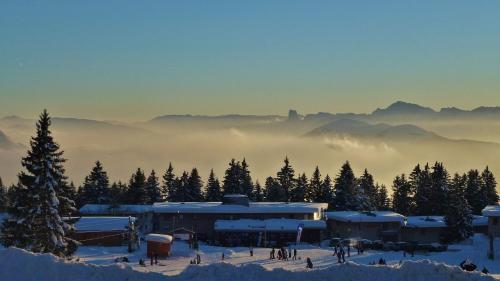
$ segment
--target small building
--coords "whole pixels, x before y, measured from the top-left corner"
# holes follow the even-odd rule
[[[75,231],[71,237],[84,245],[113,246],[120,246],[125,244],[128,240],[129,225],[135,221],[135,217],[81,217],[74,223]]]
[[[169,235],[159,234],[148,234],[145,238],[147,245],[147,256],[151,258],[156,256],[161,257],[169,257],[171,254],[171,247],[173,243],[173,237]]]
[[[281,246],[297,242],[298,236],[300,231],[300,242],[320,243],[324,236],[326,229],[326,223],[322,220],[307,220],[285,219],[268,219],[264,220],[242,219],[238,220],[216,220],[214,227],[216,233],[217,239],[223,246],[261,246],[265,247],[274,246]]]
[[[372,240],[393,241],[399,241],[401,238],[401,228],[404,223],[405,217],[400,214],[388,211],[359,212],[357,211],[335,211],[333,212],[326,212],[325,217],[327,221],[329,231],[333,237],[344,238],[355,238]]]
[[[487,217],[488,219],[488,234],[493,236],[494,237],[500,237],[500,205],[487,205],[482,211],[483,216]]]
[[[447,227],[445,220],[443,216],[408,216],[402,232],[403,241],[409,242],[426,243],[436,243],[440,242]],[[487,224],[487,219],[483,216],[473,216],[473,224],[474,232],[479,233],[485,233],[485,228]]]
[[[119,205],[101,204],[87,204],[80,208],[79,211],[80,215],[87,216],[96,216],[94,217],[102,216],[125,217],[134,216],[136,219],[135,225],[137,230],[144,234],[152,232],[154,227],[153,214],[153,210],[152,205],[139,205],[123,204]]]

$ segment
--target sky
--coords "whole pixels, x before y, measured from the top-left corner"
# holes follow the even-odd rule
[[[454,106],[465,108],[500,105],[500,1],[355,1],[137,1],[125,0],[115,1],[37,1],[5,0],[0,2],[0,116],[13,114],[33,118],[45,107],[54,115],[99,119],[144,120],[165,114],[285,114],[290,107],[303,113],[326,112],[369,112],[398,100],[414,102],[433,107]]]

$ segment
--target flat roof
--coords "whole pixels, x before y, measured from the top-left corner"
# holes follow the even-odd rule
[[[76,231],[82,232],[101,231],[114,231],[125,230],[129,223],[129,217],[81,217],[78,221],[76,221],[74,225]],[[130,217],[134,221],[137,219],[134,217]]]
[[[408,216],[405,227],[412,228],[441,228],[446,227],[446,223],[444,217],[445,216]],[[488,224],[487,217],[483,216],[479,216],[473,215],[473,226],[484,226]]]
[[[403,215],[394,212],[388,211],[374,211],[370,212],[348,211],[334,211],[332,212],[325,212],[326,218],[330,220],[336,220],[346,222],[396,222],[403,223],[405,218]]]
[[[128,205],[126,204],[113,206],[108,204],[86,204],[78,210],[82,214],[88,215],[111,214],[117,214],[115,215],[121,214],[125,215],[132,214],[139,214],[149,212],[153,210],[152,205]]]
[[[303,229],[326,229],[326,225],[325,221],[321,220],[306,220],[284,219],[268,219],[264,220],[242,219],[237,220],[217,220],[214,224],[214,229],[220,231],[291,231],[296,232],[299,226],[303,227]]]
[[[223,204],[220,202],[162,202],[162,203],[153,203],[153,211],[156,213],[226,213],[230,214],[253,213],[313,213],[320,212],[328,207],[328,203],[318,203],[296,202],[287,203],[285,202],[250,202],[248,206],[233,204]]]

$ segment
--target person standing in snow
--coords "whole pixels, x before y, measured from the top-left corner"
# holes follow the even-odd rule
[[[339,252],[338,250],[336,254],[338,261],[338,263],[342,263],[341,257],[342,257],[340,250]]]
[[[222,253],[222,255],[221,260],[224,261],[225,257],[224,253]]]
[[[250,257],[253,257],[253,247],[250,247],[250,251],[249,249],[250,253]]]
[[[313,268],[313,264],[310,258],[308,257],[307,256],[306,263],[307,263],[306,268],[311,269]]]
[[[293,260],[297,260],[297,250],[298,249],[294,248],[293,253]]]
[[[350,250],[351,248],[349,243],[347,246],[347,254],[349,258],[350,256]]]
[[[197,265],[198,264],[202,263],[201,262],[201,257],[198,253],[196,256]]]
[[[274,246],[270,252],[270,258],[271,260],[275,259],[275,249]]]
[[[154,253],[154,260],[156,266],[158,263],[158,254],[156,253]]]

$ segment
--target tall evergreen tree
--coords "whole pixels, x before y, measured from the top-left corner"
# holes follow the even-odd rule
[[[382,211],[386,211],[390,209],[390,201],[388,195],[387,189],[385,185],[380,185],[380,187],[377,183],[376,187],[377,193],[377,197],[375,205],[375,209],[378,210]]]
[[[200,177],[196,168],[193,168],[187,182],[186,191],[187,196],[186,201],[195,202],[202,201],[203,199],[202,191],[203,183]]]
[[[219,181],[215,176],[213,169],[211,169],[209,177],[207,183],[206,191],[205,200],[211,202],[218,202],[222,200],[222,193]]]
[[[448,227],[446,229],[443,237],[445,242],[456,242],[461,241],[473,235],[474,231],[473,232],[472,216],[470,207],[464,195],[467,182],[467,178],[466,175],[461,176],[456,173],[449,186],[449,201],[448,201],[444,219]]]
[[[481,215],[482,209],[486,206],[487,202],[485,201],[485,197],[483,192],[481,188],[481,178],[479,174],[478,170],[470,170],[467,174],[467,180],[465,192],[465,197],[467,201],[471,208],[473,215]]]
[[[146,181],[146,177],[143,171],[139,167],[136,172],[131,176],[129,183],[127,198],[128,203],[133,204],[148,204],[150,201],[149,193],[148,193]]]
[[[393,182],[393,192],[392,207],[394,212],[399,213],[406,216],[411,215],[413,209],[411,201],[411,184],[406,178],[404,174],[400,176],[396,176]]]
[[[226,194],[243,194],[243,191],[241,185],[241,167],[240,163],[235,161],[235,159],[232,159],[227,170],[226,169],[225,174],[223,182],[223,193]]]
[[[284,160],[284,165],[281,169],[277,174],[277,178],[282,188],[285,193],[285,197],[287,202],[291,200],[291,195],[290,195],[293,189],[294,191],[296,184],[295,173],[293,168],[290,164],[287,156]]]
[[[246,159],[243,159],[240,170],[240,175],[239,182],[240,180],[241,193],[246,195],[250,198],[252,197],[253,193],[253,184],[249,169],[249,167],[246,161]]]
[[[120,181],[118,183],[114,182],[111,186],[109,192],[110,196],[110,200],[109,204],[114,208],[118,207],[121,204],[125,203],[127,200],[126,201],[127,190],[127,186]]]
[[[148,203],[151,204],[162,201],[161,200],[161,191],[159,181],[154,170],[152,170],[146,181],[146,188],[148,195]]]
[[[324,180],[321,182],[320,187],[320,193],[318,197],[318,202],[322,202],[331,204],[333,199],[333,188],[332,181],[329,175],[327,174]]]
[[[95,204],[105,204],[109,203],[110,199],[109,194],[109,179],[106,172],[103,167],[100,161],[96,161],[95,165],[92,169],[89,175],[85,177],[83,185],[81,190],[79,202],[83,205],[88,203]]]
[[[318,166],[316,166],[315,171],[314,171],[309,183],[305,196],[306,201],[309,202],[321,202],[321,185],[322,181],[321,178],[321,174]]]
[[[1,226],[0,243],[6,247],[13,246],[21,248],[28,249],[32,241],[33,234],[29,225],[24,222],[25,218],[29,216],[29,206],[28,189],[19,183],[18,185],[12,185],[7,192],[7,199],[8,203],[7,207],[7,211],[9,215],[7,219],[5,219]]]
[[[69,216],[76,211],[75,205],[78,198],[77,191],[75,186],[73,182],[72,181],[69,185],[64,182],[60,184],[62,184],[61,191],[60,191],[63,197],[66,198],[66,202],[62,204],[59,205],[60,209],[59,207],[60,214],[65,216]]]
[[[359,209],[359,201],[357,197],[358,193],[356,189],[356,179],[352,169],[348,161],[343,164],[340,172],[335,181],[335,201],[333,205],[334,209],[339,211],[346,210],[355,210]]]
[[[430,175],[431,179],[431,187],[429,196],[431,205],[431,214],[438,215],[444,215],[446,208],[447,210],[446,201],[447,203],[449,177],[448,173],[444,167],[443,163],[436,162],[432,168],[432,171]]]
[[[432,202],[432,182],[429,165],[427,163],[422,171],[418,174],[418,177],[415,181],[416,185],[413,187],[415,191],[414,199],[415,207],[414,215],[428,216],[434,214],[434,206],[435,202]],[[410,182],[413,183],[413,177]]]
[[[176,178],[175,183],[175,193],[171,200],[174,202],[185,202],[189,201],[190,196],[188,193],[189,180],[189,176],[188,172],[184,171],[181,176],[181,177]]]
[[[291,191],[291,196],[290,201],[295,202],[304,202],[306,199],[306,195],[308,188],[308,180],[304,172],[303,174],[298,177],[295,186]]]
[[[7,192],[6,188],[3,184],[1,177],[0,180],[0,212],[4,212],[6,210],[7,206]]]
[[[369,211],[374,210],[377,203],[378,196],[376,187],[375,186],[373,176],[369,173],[367,169],[365,169],[362,175],[359,179],[359,196],[360,200],[359,205],[361,206],[360,210]]]
[[[486,205],[497,205],[499,201],[499,197],[496,188],[497,183],[495,178],[493,174],[489,169],[489,167],[486,167],[484,171],[482,172],[481,177],[481,188],[483,195],[486,198],[482,199],[486,202]]]
[[[265,192],[261,186],[258,180],[257,180],[254,186],[254,193],[252,199],[252,200],[256,202],[260,202],[264,201],[265,197]]]
[[[162,194],[162,201],[174,201],[173,198],[176,192],[175,188],[176,184],[174,170],[171,163],[169,163],[169,166],[163,176],[163,182],[161,196]]]
[[[65,171],[63,167],[65,160],[58,144],[54,141],[50,130],[51,120],[45,109],[36,125],[36,136],[31,138],[30,147],[27,156],[22,159],[22,165],[25,170],[19,174],[20,187],[9,213],[9,220],[18,220],[13,224],[3,225],[2,233],[7,238],[1,241],[7,246],[16,246],[26,248],[34,252],[52,253],[59,256],[66,256],[76,250],[76,243],[67,237],[68,233],[74,228],[63,220],[59,213],[63,205],[68,205],[63,208],[75,210],[73,201],[63,195],[62,188],[66,183]],[[19,238],[13,236],[21,231],[25,233]]]
[[[286,195],[278,180],[272,177],[268,177],[266,180],[265,186],[266,192],[266,201],[277,202],[284,202],[286,199]]]

